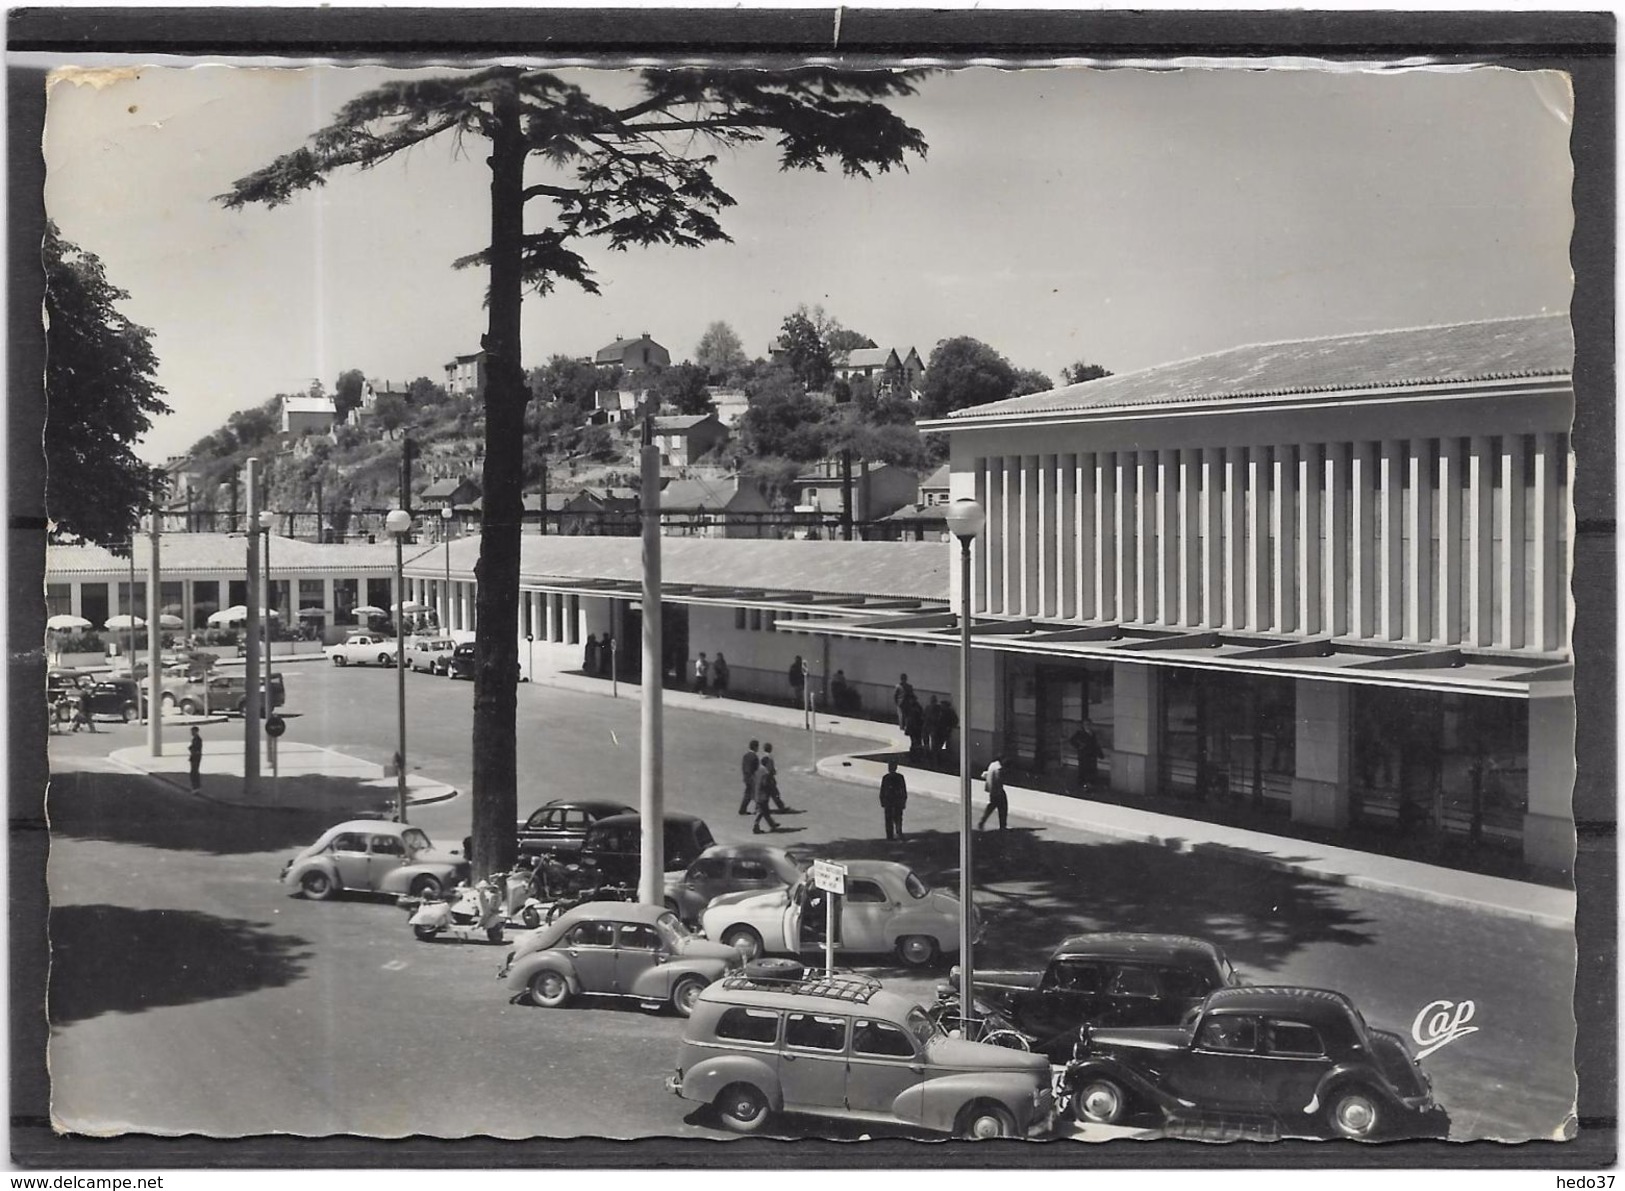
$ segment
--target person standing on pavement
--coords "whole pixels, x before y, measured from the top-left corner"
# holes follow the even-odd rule
[[[751,739],[747,750],[741,760],[741,767],[743,783],[743,793],[738,813],[742,815],[750,813],[750,808],[755,800],[756,790],[756,779],[760,766],[760,759],[758,755],[759,742]]]
[[[939,728],[938,747],[944,755],[944,764],[948,763],[952,755],[953,734],[959,725],[959,721],[950,701],[945,698],[939,706]]]
[[[910,697],[904,707],[904,730],[909,739],[909,758],[911,762],[918,762],[924,753],[924,713],[917,699]]]
[[[894,690],[894,705],[896,709],[898,728],[906,730],[906,705],[914,696],[913,687],[909,682],[907,674],[902,673]]]
[[[888,761],[888,772],[881,779],[879,799],[883,811],[887,840],[904,839],[903,815],[907,800],[906,779],[899,773],[896,761]]]
[[[726,695],[729,682],[729,670],[723,654],[719,651],[712,665],[712,688],[715,695],[719,697]]]
[[[708,695],[709,665],[706,653],[701,652],[696,659],[694,666],[694,690],[703,698]]]
[[[800,654],[796,655],[788,670],[788,682],[792,705],[801,708],[804,704],[804,696],[806,673],[805,665]]]
[[[584,646],[583,671],[586,675],[592,676],[598,674],[599,656],[599,644],[595,635],[589,634]]]
[[[924,710],[923,737],[926,761],[933,760],[941,745],[940,741],[942,721],[941,710],[942,706],[935,695],[931,695]]]
[[[1082,724],[1069,740],[1076,752],[1079,787],[1088,792],[1094,788],[1098,780],[1098,763],[1104,753],[1091,721],[1086,717]]]
[[[1002,762],[999,756],[995,755],[989,764],[984,776],[984,785],[989,797],[989,802],[982,815],[977,827],[978,831],[982,830],[991,816],[997,811],[1000,831],[1007,830],[1008,804],[1002,773]]]
[[[203,751],[203,744],[198,727],[194,725],[191,729],[190,740],[188,746],[190,781],[191,792],[195,794],[199,793],[201,788],[201,781],[200,770]]]
[[[782,800],[776,778],[776,763],[772,753],[772,743],[764,743],[760,762],[761,770],[757,778],[764,788],[773,807],[782,813],[789,810]]]

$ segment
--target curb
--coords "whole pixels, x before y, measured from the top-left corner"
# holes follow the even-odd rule
[[[160,783],[200,801],[232,809],[244,809],[291,812],[322,809],[315,807],[303,807],[229,800],[209,795],[201,791],[192,791],[189,785],[166,773],[146,770],[122,760],[110,753],[107,760],[129,773]],[[435,783],[441,792],[422,797],[408,797],[408,807],[428,806],[450,801],[459,796],[460,790],[442,783]]]
[[[1465,909],[1547,927],[1573,931],[1575,923],[1572,917],[1478,900],[1462,895],[1387,879],[1320,869],[1312,864],[1294,862],[1210,842],[1171,838],[1149,831],[1097,823],[1042,810],[1020,808],[1012,798],[1011,816],[1107,837],[1154,845],[1176,853],[1208,856],[1246,866],[1303,875],[1325,883],[1399,895],[1429,903]],[[817,774],[864,788],[878,788],[878,782],[855,773],[845,771],[845,762],[865,758],[855,753],[819,759]],[[924,787],[909,794],[957,805],[960,796]]]

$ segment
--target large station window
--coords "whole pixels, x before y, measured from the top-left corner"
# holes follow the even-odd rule
[[[356,619],[353,610],[360,605],[358,586],[358,581],[353,578],[335,580],[333,585],[334,597],[333,619],[335,624],[343,625],[354,624]]]
[[[220,583],[216,581],[194,580],[192,584],[192,628],[199,629],[207,627],[207,618],[221,609],[220,596]]]
[[[1050,664],[1014,655],[1007,661],[1006,760],[1025,773],[1051,775],[1074,785],[1079,775],[1079,754],[1074,742],[1087,719],[1103,754],[1097,762],[1096,786],[1108,787],[1113,741],[1112,667],[1107,663]]]
[[[1163,793],[1186,799],[1222,803],[1245,803],[1269,812],[1289,814],[1295,766],[1295,693],[1292,681],[1169,667],[1161,671],[1162,762],[1160,787]]]

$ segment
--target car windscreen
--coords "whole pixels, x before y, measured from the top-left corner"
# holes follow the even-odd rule
[[[676,949],[682,940],[690,936],[690,932],[682,924],[673,913],[668,912],[663,914],[656,920],[655,930],[664,946],[669,949]]]
[[[905,874],[904,883],[905,887],[911,896],[916,899],[925,898],[930,892],[930,887],[910,870]]]
[[[402,842],[406,850],[410,853],[416,853],[431,850],[433,846],[426,834],[421,829],[409,828],[402,833]]]
[[[909,1010],[906,1022],[908,1028],[918,1042],[922,1046],[938,1033],[946,1033],[946,1029],[935,1024],[921,1007],[915,1006]]]

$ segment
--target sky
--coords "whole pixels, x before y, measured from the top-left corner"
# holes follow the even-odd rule
[[[1074,67],[946,70],[892,106],[926,136],[928,156],[874,180],[780,170],[770,143],[726,152],[715,176],[739,204],[720,216],[733,241],[696,249],[583,249],[603,292],[593,296],[568,285],[525,301],[523,360],[530,367],[646,332],[684,360],[713,320],[729,322],[752,356],[762,356],[784,317],[805,303],[900,353],[965,334],[1058,381],[1061,367],[1085,359],[1119,373],[1247,343],[1567,310],[1570,296],[1570,94],[1561,74],[1503,70],[1107,69]],[[346,172],[281,208],[228,211],[212,200],[240,177],[298,146],[347,100],[393,75],[386,67],[146,66],[51,87],[46,129],[46,209],[65,237],[101,257],[111,280],[131,294],[123,313],[151,329],[170,406],[138,449],[153,462],[181,452],[236,411],[356,367],[379,381],[442,380],[446,361],[477,349],[484,322],[484,270],[452,271],[451,261],[484,247],[489,217],[483,142],[440,139],[366,172]],[[626,73],[559,70],[600,99],[629,94]]]

